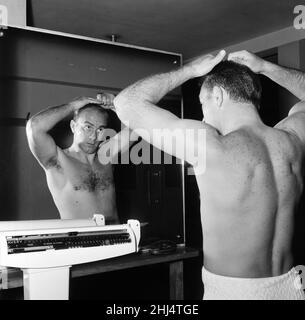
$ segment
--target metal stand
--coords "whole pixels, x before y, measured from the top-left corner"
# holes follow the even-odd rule
[[[23,273],[24,291],[24,300],[69,300],[69,288],[70,266],[66,266],[64,267],[52,268],[30,269],[22,269]]]

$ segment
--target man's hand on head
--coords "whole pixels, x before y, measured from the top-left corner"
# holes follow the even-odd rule
[[[114,110],[114,106],[113,102],[115,97],[115,95],[106,92],[102,92],[102,93],[97,94],[97,99],[99,102],[99,103],[103,108],[108,109]]]
[[[242,64],[246,66],[256,73],[261,73],[265,70],[264,69],[265,60],[257,56],[256,55],[245,50],[234,52],[228,55],[228,60],[233,61],[237,63]]]
[[[226,54],[225,50],[221,50],[216,56],[210,54],[198,57],[185,66],[191,70],[193,77],[199,77],[203,76],[208,73],[219,63],[223,60]]]
[[[75,110],[77,110],[83,107],[88,104],[92,103],[93,104],[101,105],[101,101],[100,100],[89,97],[87,97],[81,96],[83,97],[78,97],[74,99],[74,100],[69,103],[74,109]]]

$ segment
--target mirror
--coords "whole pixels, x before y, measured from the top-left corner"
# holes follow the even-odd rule
[[[0,186],[1,208],[0,220],[58,219],[61,215],[48,187],[45,173],[30,151],[26,136],[26,124],[28,119],[42,110],[52,106],[57,106],[67,103],[80,96],[95,97],[101,91],[116,94],[130,84],[148,75],[168,71],[181,63],[181,55],[162,52],[157,50],[115,45],[105,41],[80,39],[31,28],[17,28],[9,27],[0,41],[0,56],[2,61],[0,94],[1,96],[0,139],[2,154],[0,161]],[[138,219],[142,224],[142,239],[169,239],[180,243],[184,243],[184,212],[183,167],[179,164],[128,163],[113,165],[113,178],[109,176],[115,187],[115,197],[118,219],[109,216],[107,223],[124,223],[129,219]],[[70,124],[72,113],[48,132],[61,150],[71,147],[73,139]],[[180,89],[176,89],[165,97],[159,104],[180,117],[182,110],[182,101]],[[121,123],[114,113],[110,111],[109,126],[117,132],[121,130]],[[152,155],[154,148],[148,144]],[[88,217],[94,209],[90,211],[83,217]],[[139,139],[133,144],[144,142]],[[63,214],[64,218],[71,217]],[[92,181],[96,178],[91,176]]]

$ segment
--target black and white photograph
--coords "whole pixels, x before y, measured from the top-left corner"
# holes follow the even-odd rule
[[[169,318],[193,316],[199,319],[208,300],[305,300],[305,195],[304,191],[305,149],[305,2],[295,0],[0,0],[0,303],[19,300],[100,301],[104,307],[100,316],[142,318],[148,316]]]

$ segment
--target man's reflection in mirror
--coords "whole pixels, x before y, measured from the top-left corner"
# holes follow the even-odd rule
[[[107,93],[101,93],[96,98],[80,97],[66,104],[48,108],[34,115],[28,122],[26,128],[27,137],[30,149],[34,156],[45,171],[47,184],[59,213],[61,219],[83,219],[92,218],[94,214],[103,214],[107,224],[114,224],[119,223],[116,201],[112,162],[104,158],[106,153],[101,151],[105,146],[110,149],[112,157],[117,157],[118,153],[126,151],[130,145],[130,132],[127,127],[107,140],[107,129],[109,118],[108,109],[112,109],[114,95]],[[65,149],[58,146],[50,134],[51,130],[60,122],[69,116],[73,116],[70,125],[73,136],[73,143]]]

